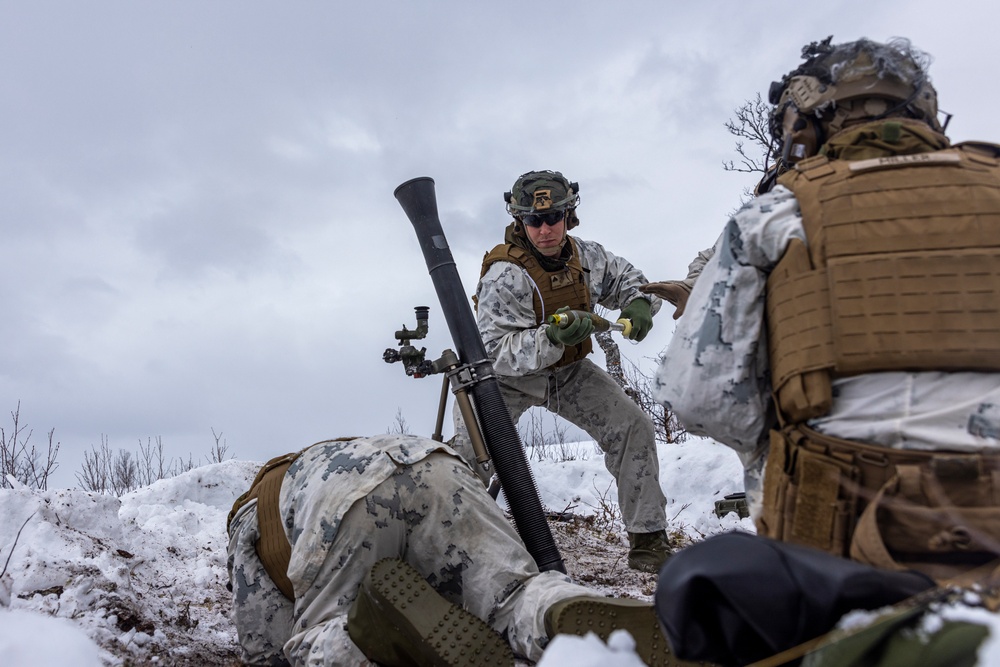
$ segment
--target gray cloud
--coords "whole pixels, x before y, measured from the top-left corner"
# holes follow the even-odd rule
[[[214,427],[240,457],[262,459],[330,436],[373,433],[390,427],[399,408],[417,433],[432,430],[439,387],[437,379],[413,380],[380,359],[396,328],[413,323],[413,305],[431,305],[430,356],[452,345],[412,229],[391,194],[398,183],[419,175],[435,178],[441,215],[467,293],[474,291],[483,252],[499,241],[507,221],[500,195],[529,169],[556,168],[581,184],[580,234],[600,241],[659,280],[683,275],[691,256],[712,243],[752,178],[723,172],[722,161],[733,157],[733,142],[722,126],[735,108],[797,64],[801,45],[833,33],[836,39],[908,37],[937,58],[931,70],[944,109],[954,113],[952,138],[992,140],[998,91],[982,82],[981,67],[992,62],[994,7],[975,2],[833,2],[818,6],[771,1],[744,8],[729,4],[517,2],[497,4],[389,2],[274,5],[229,1],[195,4],[43,0],[0,8],[0,231],[4,238],[0,269],[0,416],[18,405],[38,436],[52,427],[63,446],[62,483],[72,484],[76,461],[104,435],[115,448],[158,436],[177,457],[208,450]],[[624,353],[646,367],[669,340],[673,322],[665,317],[641,346],[623,345]]]

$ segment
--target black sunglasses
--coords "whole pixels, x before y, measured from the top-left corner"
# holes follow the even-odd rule
[[[545,224],[549,226],[554,226],[563,220],[565,216],[565,211],[554,211],[554,212],[535,214],[530,214],[523,216],[522,221],[528,226],[534,228],[538,228]]]

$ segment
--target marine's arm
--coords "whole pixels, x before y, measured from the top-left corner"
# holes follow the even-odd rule
[[[673,319],[679,319],[684,312],[691,292],[697,280],[707,263],[715,253],[721,238],[713,246],[699,252],[688,266],[688,274],[684,280],[676,280],[651,283],[641,288],[644,293],[655,295],[671,303],[675,308]]]
[[[688,273],[685,279],[681,282],[693,289],[695,283],[709,261],[716,251],[716,247],[721,240],[721,235],[713,246],[699,252],[688,266]]]
[[[763,441],[772,422],[764,304],[767,276],[782,255],[791,237],[804,239],[797,201],[787,189],[780,187],[746,205],[726,226],[714,254],[706,264],[692,291],[685,317],[680,319],[655,380],[657,397],[671,410],[691,433],[710,437],[728,445],[743,455],[751,456]]]

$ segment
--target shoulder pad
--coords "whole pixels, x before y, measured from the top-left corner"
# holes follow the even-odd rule
[[[787,187],[798,178],[804,177],[810,180],[820,177],[829,175],[834,172],[829,159],[823,155],[816,155],[802,160],[794,164],[793,166],[778,177],[776,182]]]

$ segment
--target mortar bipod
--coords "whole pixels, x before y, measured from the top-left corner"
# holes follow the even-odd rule
[[[446,348],[439,359],[433,362],[434,373],[445,373],[443,381],[435,432],[433,438],[438,441],[443,441],[442,432],[447,400],[447,390],[450,385],[465,424],[476,458],[476,463],[486,471],[490,470],[491,460],[472,402],[466,390],[485,379],[493,376],[492,364],[486,363],[478,366],[487,369],[485,373],[470,364],[462,364],[454,351]]]

